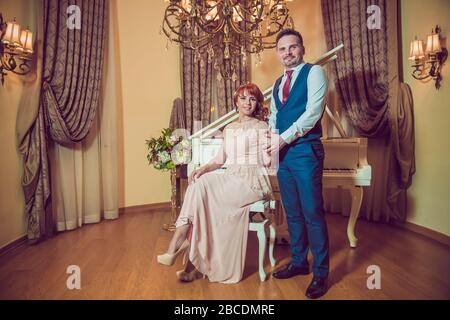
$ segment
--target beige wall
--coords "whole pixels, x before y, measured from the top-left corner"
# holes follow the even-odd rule
[[[450,33],[449,17],[450,13],[450,0],[434,0],[425,2],[421,0],[401,0],[402,30],[402,42],[404,74],[404,81],[411,86],[414,99],[416,154],[416,173],[413,179],[413,183],[408,193],[408,221],[427,227],[450,236],[450,148],[448,147],[450,118],[450,65],[448,60],[444,66],[442,86],[438,92],[435,88],[433,82],[423,83],[411,77],[411,63],[408,59],[410,42],[416,34],[419,39],[426,40],[426,36],[436,24],[441,25],[443,37],[448,37]]]
[[[148,166],[146,160],[145,139],[158,135],[163,127],[167,127],[173,99],[180,96],[180,84],[178,50],[175,45],[169,45],[169,51],[165,51],[166,39],[158,34],[165,3],[160,1],[135,0],[131,1],[119,0],[115,9],[118,31],[115,38],[118,47],[119,89],[122,93],[117,96],[121,99],[119,115],[119,148],[122,152],[120,163],[120,207],[170,201],[169,174],[159,172]],[[411,78],[408,58],[409,40],[416,34],[423,39],[434,24],[440,23],[446,36],[449,28],[445,23],[450,3],[446,0],[427,1],[426,10],[421,0],[402,0],[402,20],[405,81],[412,86],[415,103],[416,147],[417,169],[409,195],[409,221],[450,235],[448,191],[450,187],[449,149],[445,147],[450,109],[446,101],[450,101],[450,80],[448,62],[444,69],[444,78],[441,90],[437,92],[431,83],[423,84]],[[0,88],[0,143],[2,147],[0,173],[0,248],[26,233],[26,220],[23,213],[23,198],[20,181],[22,169],[21,160],[16,147],[15,128],[18,104],[22,96],[27,94],[20,77],[8,75],[5,86]],[[289,5],[297,28],[302,32],[306,48],[305,60],[310,61],[326,51],[320,5],[320,0],[297,0]],[[252,66],[252,80],[263,88],[267,88],[282,71],[273,49],[262,54],[263,64],[257,67]],[[0,0],[1,11],[8,18],[16,16],[19,23],[35,28],[33,0]]]
[[[305,48],[305,53],[304,60],[309,63],[323,55],[327,50],[324,34],[324,30],[320,0],[297,0],[289,3],[288,7],[293,18],[295,27],[302,35]],[[274,80],[282,74],[283,69],[276,56],[275,48],[264,51],[261,56],[262,60],[262,65],[255,66],[255,60],[252,56],[252,65],[251,80],[263,90],[268,88],[273,85]]]
[[[158,34],[165,5],[163,1],[153,1],[141,0],[113,2],[115,14],[112,18],[118,29],[115,39],[118,46],[118,63],[116,69],[121,80],[117,85],[121,93],[116,96],[122,100],[119,104],[119,149],[122,153],[119,162],[119,207],[170,201],[170,187],[169,174],[159,172],[147,165],[145,139],[160,134],[160,130],[168,125],[173,100],[181,94],[180,86],[178,48],[174,45],[169,45],[169,50],[165,51],[166,39]],[[18,105],[21,97],[27,94],[22,83],[23,78],[13,75],[8,75],[4,87],[0,87],[0,143],[2,147],[0,173],[0,248],[26,234],[26,220],[24,214],[24,201],[20,181],[22,170],[22,160],[16,147],[15,128]],[[35,2],[31,0],[0,0],[1,11],[6,19],[15,17],[24,26],[28,25],[35,31]]]
[[[123,157],[124,161],[123,172],[124,181],[123,200],[120,206],[129,206],[170,201],[170,178],[168,173],[162,173],[147,165],[145,140],[152,136],[158,136],[162,128],[168,127],[173,100],[181,95],[179,65],[179,49],[174,45],[169,45],[169,50],[165,51],[166,37],[159,34],[163,14],[166,4],[162,1],[134,0],[130,1],[117,1],[117,9],[119,32],[118,36],[119,44],[122,81],[123,112]]]
[[[448,61],[444,67],[442,87],[440,91],[436,91],[432,82],[424,84],[412,78],[410,64],[408,58],[410,41],[416,35],[425,40],[426,34],[430,32],[432,27],[437,24],[441,25],[444,37],[448,36],[449,26],[445,24],[450,13],[450,0],[435,0],[427,1],[425,6],[423,0],[401,0],[402,28],[402,42],[404,73],[404,79],[412,88],[414,99],[415,125],[416,135],[416,161],[417,171],[413,179],[413,184],[408,193],[408,221],[437,231],[445,234],[450,235],[450,198],[448,194],[450,189],[450,149],[445,145],[450,135],[447,131],[450,117],[450,67]],[[326,46],[320,0],[296,0],[289,5],[296,29],[302,33],[306,49],[305,61],[310,61],[322,55],[326,50]],[[259,85],[263,90],[271,86],[273,82],[282,72],[282,68],[276,57],[275,49],[265,51],[262,56],[263,64],[255,67],[253,58],[252,73],[252,81]]]
[[[17,149],[16,134],[16,122],[18,107],[21,100],[28,92],[23,83],[26,79],[15,75],[11,73],[7,74],[3,88],[0,83],[0,147],[1,145],[0,157],[0,248],[5,245],[23,236],[26,232],[26,219],[24,213],[24,199],[20,180],[22,172],[22,166],[21,155]],[[32,30],[36,30],[35,23],[35,5],[33,0],[0,0],[0,12],[2,12],[4,19],[8,21],[14,18],[24,27],[29,26]]]

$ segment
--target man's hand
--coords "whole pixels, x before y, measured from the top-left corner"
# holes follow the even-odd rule
[[[267,149],[266,149],[268,153],[272,155],[272,154],[279,153],[280,150],[287,145],[286,141],[279,135],[275,133],[274,133],[269,130],[267,136],[268,139],[270,139],[270,144]]]

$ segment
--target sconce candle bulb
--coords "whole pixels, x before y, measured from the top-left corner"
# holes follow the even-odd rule
[[[2,14],[0,12],[0,77],[2,85],[4,85],[4,78],[7,74],[8,71],[20,75],[24,75],[30,72],[31,67],[30,62],[33,51],[32,32],[28,29],[20,31],[20,25],[17,23],[15,17],[13,21],[6,23],[4,22]]]
[[[441,30],[438,25],[433,29],[431,34],[427,36],[426,48],[424,54],[423,47],[423,42],[415,37],[410,46],[410,54],[409,59],[415,62],[412,66],[413,69],[412,76],[418,80],[434,79],[436,89],[440,89],[440,83],[442,79],[441,72],[442,67],[447,58],[448,54],[447,49],[441,46],[440,35]]]

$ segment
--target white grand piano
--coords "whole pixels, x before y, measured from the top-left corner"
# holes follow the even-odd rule
[[[369,186],[371,181],[371,167],[367,162],[367,138],[355,138],[347,136],[339,120],[339,116],[326,105],[326,111],[329,117],[336,127],[341,136],[337,138],[322,138],[325,152],[323,179],[323,188],[342,188],[350,191],[352,201],[350,214],[347,229],[347,233],[350,245],[353,249],[358,245],[354,230],[361,206],[364,186]],[[222,142],[219,131],[238,118],[237,112],[233,110],[197,132],[190,137],[192,145],[192,158],[188,166],[188,176],[196,168],[206,163],[215,156]],[[279,224],[277,230],[278,239],[283,238],[286,242],[288,238],[286,219],[283,218],[282,208],[277,179],[274,175],[271,179],[273,192],[273,200],[270,205],[278,217]],[[340,45],[327,53],[314,63],[323,65],[337,58],[336,52],[344,46]],[[265,102],[271,98],[272,87],[264,92]],[[217,170],[224,170],[228,164],[224,163],[223,168]]]

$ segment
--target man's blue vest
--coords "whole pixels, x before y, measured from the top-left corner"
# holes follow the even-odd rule
[[[276,129],[278,129],[280,134],[286,130],[305,112],[308,99],[307,79],[310,71],[313,65],[311,64],[305,64],[301,69],[299,74],[296,79],[296,80],[291,89],[286,103],[283,105],[279,98],[278,92],[282,77],[279,78],[275,83],[273,91],[273,96],[277,110],[276,117]],[[319,139],[322,135],[321,121],[319,120],[316,124],[313,129],[309,131],[306,135],[295,140],[292,144],[296,144]]]

